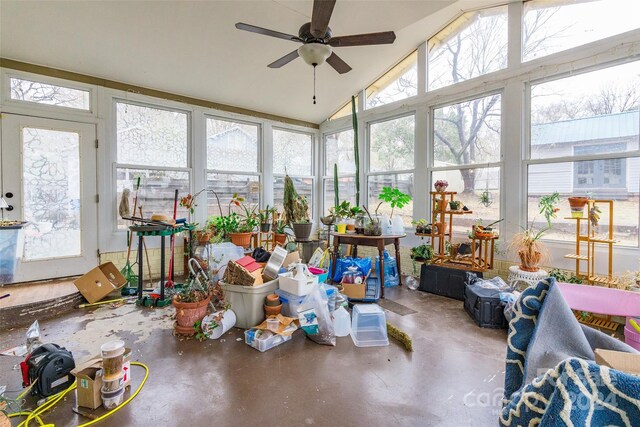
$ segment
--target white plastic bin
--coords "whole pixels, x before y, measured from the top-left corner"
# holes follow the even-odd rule
[[[314,275],[310,276],[305,276],[305,278],[300,280],[294,278],[295,272],[279,273],[279,278],[280,288],[294,295],[305,296],[309,294],[318,283],[318,276]]]
[[[236,327],[248,329],[261,323],[265,318],[263,305],[266,296],[278,289],[278,279],[256,286],[246,286],[232,285],[219,281],[222,289],[225,301],[231,305],[231,309],[236,313]]]

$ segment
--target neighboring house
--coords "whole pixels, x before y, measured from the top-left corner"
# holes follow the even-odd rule
[[[247,161],[256,151],[256,147],[258,143],[255,136],[248,133],[238,126],[234,126],[207,138],[207,146],[213,148],[208,151],[208,155],[211,160],[215,158],[215,161],[210,161],[209,164],[213,163],[221,166],[220,169],[226,171],[241,171],[246,170],[246,165]],[[219,159],[222,154],[223,158]]]
[[[640,159],[611,159],[571,163],[573,156],[606,153],[617,153],[637,150],[639,142],[640,114],[637,110],[628,112],[536,125],[532,126],[531,135],[531,158],[564,157],[568,162],[537,165],[529,175],[529,195],[547,194],[557,191],[563,195],[575,193],[593,193],[595,197],[626,198],[631,194],[638,195],[640,182]]]

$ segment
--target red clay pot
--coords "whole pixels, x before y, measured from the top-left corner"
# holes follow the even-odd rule
[[[176,310],[176,320],[175,329],[178,333],[186,335],[194,335],[196,331],[194,327],[195,323],[200,321],[205,317],[212,295],[210,294],[206,299],[192,303],[187,303],[176,301],[175,296],[172,302]]]

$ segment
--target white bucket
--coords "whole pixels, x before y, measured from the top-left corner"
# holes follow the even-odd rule
[[[220,322],[214,327],[214,319],[219,316],[222,312],[217,312],[204,317],[201,324],[201,328],[208,338],[213,339],[218,339],[235,325],[237,319],[235,313],[230,309],[223,312],[223,316]]]

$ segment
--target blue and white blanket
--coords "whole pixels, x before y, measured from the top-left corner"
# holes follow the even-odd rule
[[[506,360],[505,389],[502,412],[499,420],[501,426],[640,426],[640,377],[628,374],[596,364],[594,350],[598,348],[629,352],[637,352],[625,344],[603,333],[579,324],[551,277],[524,291],[514,306],[514,319],[510,322]]]

